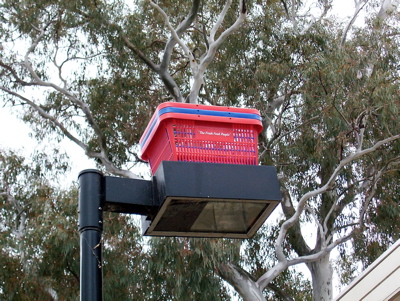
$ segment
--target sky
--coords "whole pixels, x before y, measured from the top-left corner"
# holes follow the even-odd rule
[[[46,146],[50,146],[46,141],[44,145],[42,143],[38,143],[36,139],[31,137],[32,132],[29,126],[21,120],[7,107],[0,107],[0,149],[5,150],[12,150],[23,156],[28,156],[36,150],[41,151],[45,150]],[[64,185],[69,186],[67,184],[77,180],[78,175],[81,170],[96,168],[94,162],[86,157],[83,150],[67,139],[64,139],[60,145],[60,151],[67,151],[71,161],[71,171],[65,175]],[[53,145],[51,147],[53,150]]]

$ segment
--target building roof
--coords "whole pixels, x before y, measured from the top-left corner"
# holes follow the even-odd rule
[[[400,239],[385,252],[355,279],[336,297],[335,301],[396,301],[400,301]]]

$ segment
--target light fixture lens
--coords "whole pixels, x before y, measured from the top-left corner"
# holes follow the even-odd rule
[[[219,232],[242,233],[247,233],[254,224],[257,219],[269,204],[258,203],[246,201],[225,202],[223,201],[213,201],[206,204],[203,210],[191,227],[189,231],[202,232]]]
[[[220,237],[247,238],[252,236],[262,224],[275,206],[270,206],[271,204],[267,202],[254,200],[208,199],[167,198],[148,230],[147,235],[180,236],[209,237]]]

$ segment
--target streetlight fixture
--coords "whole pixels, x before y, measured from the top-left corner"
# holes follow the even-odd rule
[[[270,166],[239,165],[206,163],[163,161],[154,176],[154,185],[156,193],[155,202],[157,211],[147,216],[147,224],[144,224],[144,235],[163,236],[210,237],[241,238],[251,238],[280,201],[281,196],[275,168]]]
[[[81,301],[102,300],[102,251],[103,211],[143,215],[144,234],[156,236],[215,237],[238,238],[251,238],[281,200],[281,196],[275,168],[270,166],[245,165],[168,161],[162,161],[152,180],[130,179],[105,176],[98,170],[84,170],[79,175],[79,225],[81,252],[80,279]]]

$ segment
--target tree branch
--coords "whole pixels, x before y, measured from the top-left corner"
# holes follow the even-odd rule
[[[27,82],[21,79],[18,75],[16,71],[10,66],[6,64],[2,61],[0,59],[0,66],[9,71],[12,75],[12,76],[15,80],[15,81],[23,86],[30,86],[37,85],[37,83],[35,82]]]
[[[41,79],[34,70],[29,60],[29,55],[33,52],[39,41],[43,37],[44,33],[43,31],[35,40],[29,48],[25,55],[24,62],[25,67],[26,67],[31,75],[35,79],[37,86],[50,87],[64,95],[79,107],[85,115],[90,125],[91,125],[98,137],[98,141],[100,146],[105,149],[106,148],[106,144],[104,136],[102,132],[94,118],[87,104],[80,100],[68,90],[50,82],[46,82]]]
[[[351,162],[358,159],[363,156],[368,154],[376,150],[385,144],[395,140],[400,139],[400,134],[385,139],[377,142],[371,147],[362,151],[358,151],[341,160],[337,167],[335,169],[327,182],[323,186],[319,188],[304,194],[300,200],[295,213],[292,217],[283,223],[281,230],[276,243],[277,249],[280,254],[277,253],[278,259],[284,257],[283,253],[280,246],[282,243],[286,234],[287,230],[295,224],[303,211],[306,204],[306,201],[315,196],[323,193],[327,191],[332,185],[336,179],[339,173],[343,168],[345,166]]]
[[[329,253],[336,247],[352,238],[356,230],[357,229],[353,229],[350,233],[342,237],[341,237],[325,247],[318,252],[307,256],[304,256],[288,260],[288,266],[291,266],[296,265],[302,263],[307,263],[316,261],[320,259]]]
[[[11,95],[12,95],[18,98],[35,110],[39,115],[53,123],[67,138],[76,144],[84,150],[86,155],[90,158],[94,158],[99,159],[106,169],[109,172],[113,174],[131,178],[140,178],[135,174],[131,172],[126,170],[122,170],[118,168],[107,158],[103,149],[101,148],[102,152],[94,152],[89,150],[88,146],[81,141],[77,138],[61,123],[53,116],[49,114],[39,106],[32,101],[21,95],[2,86],[0,86],[0,89]]]
[[[311,27],[321,21],[326,15],[331,7],[330,1],[326,1],[326,0],[324,2],[324,8],[321,14],[318,18],[314,18],[313,16],[313,22],[309,22],[311,23],[301,31],[301,34],[305,34]]]
[[[126,47],[130,50],[137,56],[152,70],[158,73],[159,71],[159,66],[157,65],[152,61],[141,51],[134,45],[130,42],[128,38],[122,31],[122,29],[118,28],[118,30],[120,34],[120,36],[125,44]]]
[[[343,47],[347,37],[348,32],[356,20],[358,16],[358,15],[368,2],[368,0],[365,0],[362,6],[361,3],[363,1],[355,1],[356,5],[355,10],[353,16],[347,25],[343,33],[340,46]]]
[[[282,261],[278,261],[278,263],[264,274],[257,280],[257,284],[259,285],[262,290],[264,288],[272,281],[284,270],[290,266],[297,265],[297,264],[314,262],[322,258],[329,253],[336,247],[352,238],[356,230],[353,230],[348,234],[338,239],[316,253],[287,260]]]
[[[246,271],[239,267],[231,263],[220,263],[218,266],[217,271],[220,277],[232,285],[242,298],[247,301],[266,301],[265,297],[263,296],[262,289],[252,278]]]
[[[208,40],[209,44],[212,44],[214,41],[215,43],[215,36],[221,25],[226,15],[226,14],[230,7],[232,3],[232,0],[227,0],[225,3],[224,7],[219,16],[210,33]]]
[[[298,220],[297,223],[293,225],[289,231],[288,236],[289,241],[292,247],[296,252],[297,254],[301,256],[310,254],[311,250],[307,244],[301,232],[301,226]],[[283,199],[281,205],[283,212],[287,220],[294,215],[295,211],[291,198],[290,193],[281,184],[281,188]]]
[[[100,153],[96,152],[90,151],[88,147],[75,137],[53,116],[47,113],[41,108],[33,102],[19,94],[9,90],[4,87],[0,87],[4,91],[19,98],[36,110],[42,117],[51,121],[65,135],[72,141],[82,148],[89,157],[99,159],[109,172],[126,177],[135,178],[139,178],[134,173],[116,168],[114,164],[107,158],[107,149],[106,140],[102,131],[95,120],[88,105],[84,102],[80,100],[68,90],[50,82],[46,82],[41,79],[34,70],[29,60],[29,56],[34,50],[44,35],[44,30],[42,30],[40,34],[33,42],[26,52],[24,60],[24,64],[33,78],[34,78],[38,86],[50,87],[64,95],[74,103],[81,109],[90,125],[96,134],[100,149]]]
[[[319,249],[322,249],[326,247],[326,244],[327,242],[325,234],[327,233],[327,227],[323,226],[319,221],[319,220],[315,211],[312,207],[306,205],[305,208],[306,211],[310,214],[314,221],[317,226],[317,246],[319,246],[318,250]]]
[[[301,215],[305,208],[307,200],[313,197],[326,192],[333,184],[344,166],[357,159],[370,153],[375,151],[382,146],[387,143],[400,139],[400,134],[382,140],[375,143],[372,147],[362,150],[356,152],[341,160],[325,184],[321,187],[307,193],[302,196],[297,206],[296,211],[291,217],[282,224],[278,237],[275,244],[275,250],[278,261],[276,265],[257,280],[257,282],[262,288],[264,287],[290,265],[294,265],[299,263],[316,261],[324,256],[328,253],[335,247],[351,238],[355,230],[352,231],[348,234],[338,239],[334,242],[323,248],[318,252],[310,255],[303,256],[293,259],[288,260],[283,251],[283,242],[289,229],[298,223],[300,215]]]
[[[382,20],[383,20],[388,17],[387,16],[395,11],[396,11],[397,7],[399,6],[400,2],[399,0],[384,0],[383,2],[382,0],[382,5],[380,10],[377,15],[377,19]]]
[[[228,0],[218,18],[216,23],[213,28],[208,39],[209,43],[209,47],[207,51],[200,61],[197,72],[194,75],[194,81],[192,85],[191,92],[187,98],[187,102],[192,103],[196,103],[200,89],[204,82],[204,73],[208,66],[214,58],[217,51],[221,45],[227,38],[229,36],[239,29],[242,24],[246,18],[246,11],[245,0],[241,0],[239,6],[239,15],[235,22],[219,36],[217,40],[215,40],[215,34],[217,30],[222,22],[225,16],[227,10],[231,4],[231,0]]]
[[[155,9],[161,14],[163,18],[165,23],[170,31],[172,35],[172,39],[174,40],[180,45],[184,52],[186,56],[190,59],[194,56],[193,55],[185,43],[181,40],[179,36],[175,30],[172,26],[167,15],[162,8],[151,0],[149,0],[150,5]]]
[[[183,50],[186,57],[188,58],[190,66],[192,70],[193,74],[196,73],[197,68],[197,62],[193,54],[189,49],[185,43],[180,39],[180,35],[191,25],[194,20],[199,8],[200,2],[199,0],[193,0],[192,8],[189,14],[185,19],[178,27],[176,31],[172,26],[167,15],[162,8],[151,0],[149,0],[150,5],[159,12],[162,16],[165,22],[171,33],[171,37],[166,46],[164,53],[163,59],[159,70],[159,74],[164,83],[174,98],[178,101],[183,102],[183,98],[179,89],[169,72],[168,69],[173,48],[177,42]]]
[[[191,8],[188,14],[184,20],[179,24],[176,30],[174,30],[178,39],[178,40],[176,39],[175,35],[171,35],[170,39],[168,41],[164,50],[164,53],[162,61],[160,67],[161,72],[165,72],[168,68],[169,66],[172,53],[172,50],[177,42],[181,38],[179,38],[191,25],[195,19],[198,13],[201,2],[201,0],[193,0]]]

